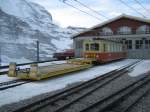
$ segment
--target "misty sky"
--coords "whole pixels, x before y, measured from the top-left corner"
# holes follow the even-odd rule
[[[80,9],[85,11],[101,19],[99,20],[98,20],[92,17],[77,10],[65,4],[59,0],[29,0],[31,1],[39,4],[45,7],[51,14],[53,18],[54,19],[52,20],[63,27],[71,26],[86,27],[91,27],[104,21],[109,20],[107,19],[94,13],[88,9],[82,6],[73,0],[66,0],[67,2],[67,3],[71,4],[76,7],[80,8]],[[106,16],[111,19],[112,18],[117,16],[123,13],[126,14],[134,16],[143,17],[137,13],[129,8],[123,4],[118,0],[77,0],[87,5],[91,8]],[[150,0],[138,0],[145,8],[149,10],[149,14],[148,11],[146,11],[139,5],[133,0],[122,0],[124,1],[141,13],[150,19]]]

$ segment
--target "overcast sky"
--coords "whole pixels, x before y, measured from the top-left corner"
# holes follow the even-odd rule
[[[55,22],[63,27],[71,26],[84,27],[92,27],[92,26],[100,23],[107,20],[106,18],[101,16],[94,13],[88,9],[79,4],[73,0],[66,0],[67,3],[71,4],[76,7],[80,8],[80,9],[93,15],[94,16],[95,16],[100,19],[99,20],[77,10],[65,4],[59,0],[29,0],[31,1],[39,4],[46,8],[51,14],[54,22]],[[89,7],[95,10],[104,15],[108,18],[112,18],[117,16],[123,13],[129,15],[143,17],[137,13],[129,8],[123,4],[118,0],[77,0],[83,3]],[[122,0],[124,1],[128,4],[133,7],[138,11],[149,18],[150,18],[150,0],[138,0],[149,12],[144,10],[144,9],[133,0]]]

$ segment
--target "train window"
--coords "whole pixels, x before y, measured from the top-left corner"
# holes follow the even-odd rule
[[[117,53],[117,44],[115,42],[115,50]]]
[[[110,52],[109,47],[110,46],[108,42],[107,47],[107,51]]]
[[[118,53],[118,44],[116,44],[116,50]]]
[[[106,52],[106,44],[103,44],[103,51]]]
[[[112,42],[111,47],[111,52],[114,52],[114,44]]]
[[[110,42],[109,47],[110,53],[112,51],[111,44]]]
[[[90,50],[97,51],[99,50],[99,44],[98,43],[94,43],[90,45]]]
[[[117,44],[117,52],[119,52],[119,44]]]
[[[112,52],[114,52],[114,44],[112,42]]]
[[[121,49],[121,45],[119,43],[119,51],[123,51]]]
[[[91,50],[89,48],[89,44],[85,44],[85,49],[86,51]]]
[[[117,51],[115,49],[115,44],[113,42],[113,52]]]
[[[108,52],[111,52],[111,43],[108,43]]]
[[[115,44],[115,52],[117,52],[117,44],[115,42],[114,46]]]

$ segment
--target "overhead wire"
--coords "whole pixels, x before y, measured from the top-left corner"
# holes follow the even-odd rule
[[[75,6],[70,3],[66,2],[70,0],[58,0],[69,6],[77,10],[90,16],[100,21],[103,21],[101,19],[96,16],[94,16],[94,15],[87,12],[83,10],[82,10],[79,8]],[[108,17],[103,14],[100,13],[86,5],[78,0],[71,0],[74,1],[83,6],[87,8],[93,12],[107,19],[110,19]],[[140,15],[145,18],[147,18],[145,15],[138,11],[133,7],[131,6],[127,3],[122,0],[119,0],[120,2],[126,6]],[[135,0],[139,5],[145,9],[147,9],[137,0]]]
[[[81,12],[86,14],[100,21],[103,21],[101,19],[89,13],[78,8],[66,2],[68,0],[62,0],[63,3],[75,9],[80,11]]]
[[[97,11],[93,9],[81,2],[77,0],[72,0],[87,8],[93,12],[105,18],[106,19],[110,19],[108,17],[101,13],[100,13]]]
[[[138,11],[133,7],[129,5],[125,2],[123,0],[119,0],[120,2],[128,7],[132,10],[134,11],[143,17],[146,18],[146,16],[142,14],[142,13]]]
[[[139,5],[146,11],[150,14],[150,12],[146,7],[145,9],[144,5],[143,5],[137,0],[133,0]]]

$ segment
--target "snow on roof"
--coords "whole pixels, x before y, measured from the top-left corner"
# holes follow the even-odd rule
[[[80,34],[83,33],[87,32],[95,28],[100,27],[104,25],[112,22],[117,20],[121,18],[128,18],[134,20],[140,21],[148,23],[150,23],[150,19],[147,19],[134,16],[123,14],[121,15],[116,17],[108,20],[108,21],[103,22],[99,24],[87,29],[76,34],[71,37],[74,38]]]

